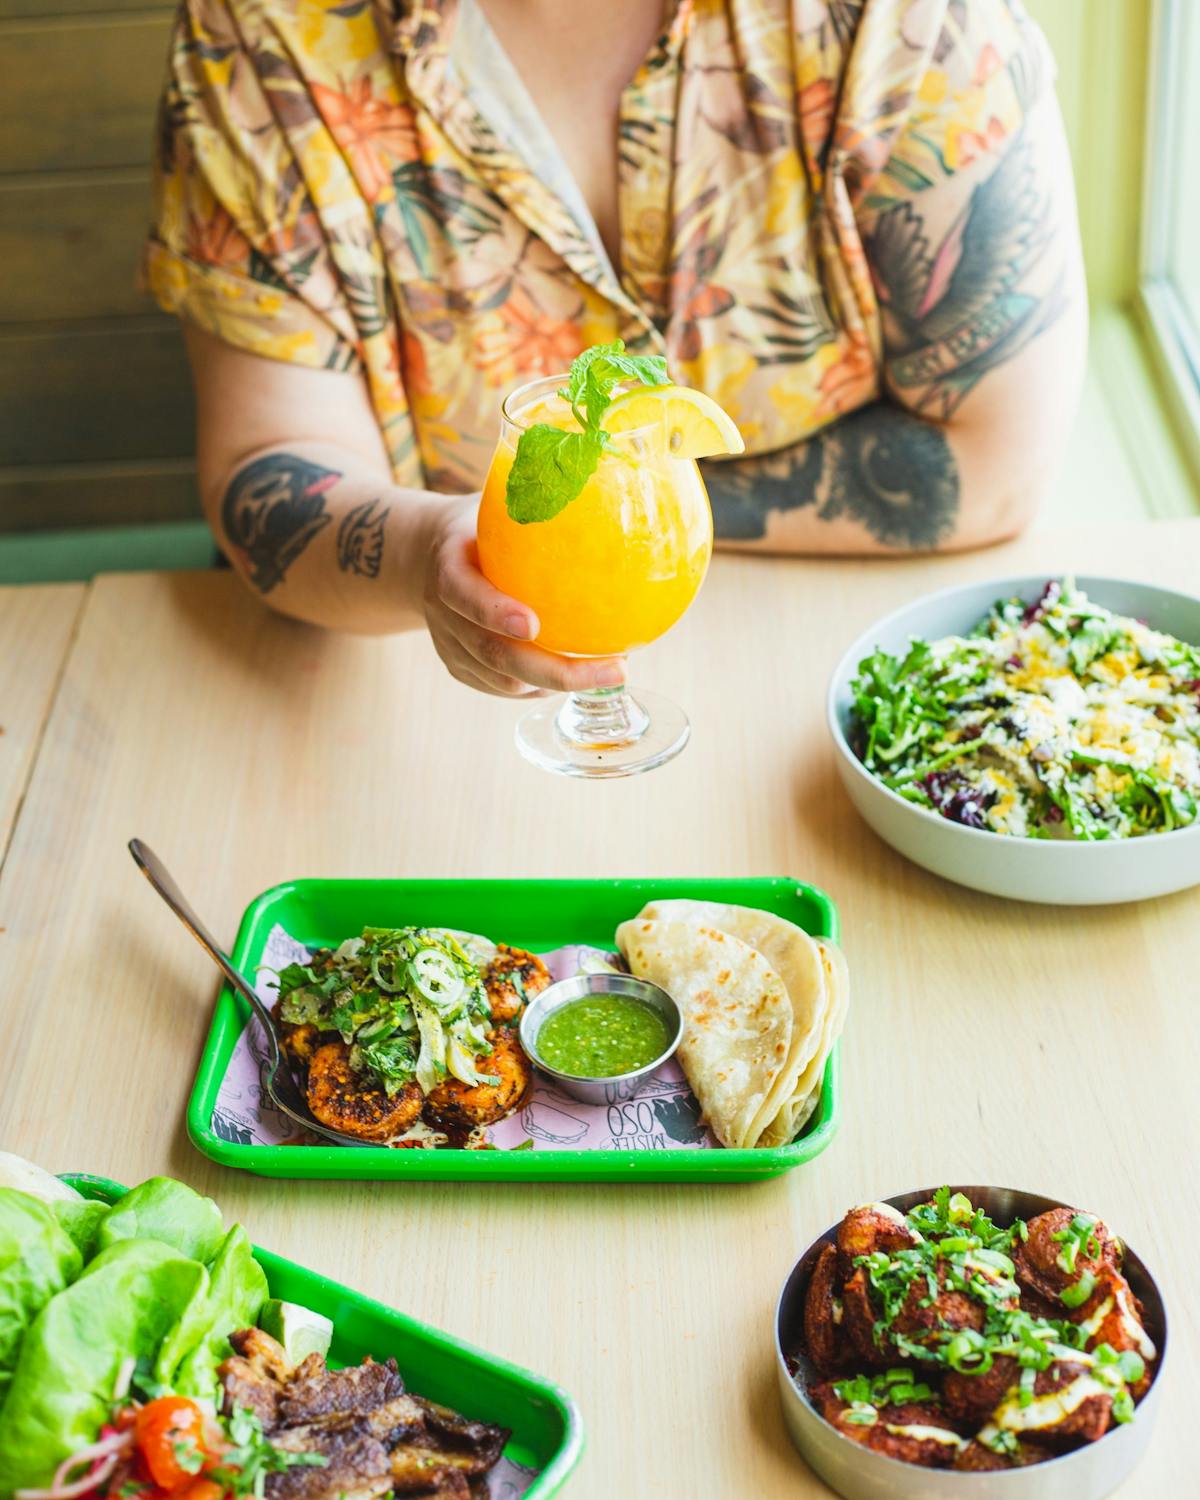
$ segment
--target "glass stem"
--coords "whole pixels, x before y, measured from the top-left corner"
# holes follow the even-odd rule
[[[623,686],[572,693],[567,696],[556,718],[556,730],[565,740],[577,747],[597,749],[611,748],[636,742],[646,731],[649,725],[648,715]]]

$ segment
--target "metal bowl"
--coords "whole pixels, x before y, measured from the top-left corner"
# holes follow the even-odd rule
[[[1146,1327],[1159,1352],[1152,1382],[1130,1423],[1112,1428],[1102,1439],[1034,1466],[1004,1471],[977,1473],[921,1468],[864,1448],[838,1432],[810,1404],[806,1387],[815,1374],[803,1350],[803,1306],[812,1272],[823,1247],[837,1238],[835,1224],[810,1246],[788,1277],[777,1307],[775,1333],[777,1372],[785,1420],[793,1443],[812,1469],[844,1500],[1098,1500],[1114,1491],[1135,1467],[1149,1444],[1159,1407],[1167,1343],[1167,1319],[1159,1288],[1139,1257],[1126,1244],[1124,1273],[1144,1307]],[[955,1187],[1002,1225],[1064,1206],[1060,1200],[989,1186]],[[903,1212],[933,1197],[930,1189],[881,1200]],[[788,1356],[800,1367],[795,1379],[789,1369]]]
[[[538,995],[526,1008],[520,1021],[520,1039],[522,1047],[538,1068],[555,1080],[564,1091],[585,1102],[595,1104],[617,1103],[633,1097],[676,1051],[682,1036],[683,1020],[678,1006],[668,992],[650,981],[619,973],[583,974],[557,982]],[[610,994],[638,999],[659,1012],[672,1039],[665,1051],[649,1064],[632,1072],[605,1078],[582,1077],[563,1073],[543,1061],[537,1050],[537,1038],[543,1024],[553,1012],[587,995]]]
[[[1183,890],[1200,882],[1200,820],[1182,829],[1135,838],[1086,841],[1023,838],[962,826],[899,796],[868,770],[852,748],[853,684],[860,660],[878,648],[903,652],[914,635],[928,640],[969,632],[1000,598],[1016,596],[1036,600],[1049,574],[997,578],[952,588],[921,598],[878,621],[851,646],[832,675],[827,700],[827,716],[839,776],[856,810],[882,839],[916,864],[959,884],[1005,898],[1060,905],[1086,905],[1140,900]],[[1121,579],[1079,575],[1076,582],[1094,601],[1188,642],[1200,643],[1200,597]]]

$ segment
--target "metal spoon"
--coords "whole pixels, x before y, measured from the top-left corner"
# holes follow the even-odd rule
[[[296,1124],[342,1145],[364,1148],[366,1142],[323,1125],[312,1117],[303,1091],[294,1078],[281,1047],[275,1019],[252,987],[227,956],[192,909],[158,856],[139,839],[133,838],[128,846],[134,860],[152,886],[212,958],[230,985],[250,1005],[266,1036],[268,1059],[263,1081],[273,1105]]]

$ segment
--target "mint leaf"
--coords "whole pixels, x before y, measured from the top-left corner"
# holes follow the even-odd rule
[[[580,353],[571,364],[565,396],[572,406],[576,406],[581,398],[590,369],[598,361],[622,355],[625,347],[623,341],[617,340],[612,343],[592,346]]]
[[[623,341],[617,340],[609,344],[595,346],[585,351],[571,364],[567,389],[562,393],[569,402],[582,426],[598,427],[618,385],[631,383],[652,386],[667,385],[669,381],[665,359],[658,355],[633,355],[626,352]],[[581,419],[579,409],[582,402],[586,416]]]
[[[520,524],[550,520],[579,494],[597,467],[607,435],[598,429],[577,432],[565,431],[540,422],[522,433],[506,487],[506,504],[509,515]]]
[[[547,424],[537,424],[522,433],[506,486],[506,504],[509,515],[521,524],[551,519],[578,495],[596,468],[608,436],[600,424],[618,386],[631,383],[652,386],[669,384],[665,358],[628,354],[621,339],[584,350],[571,364],[567,387],[558,393],[570,405],[581,432],[564,431]]]

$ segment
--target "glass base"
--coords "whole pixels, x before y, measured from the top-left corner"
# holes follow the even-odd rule
[[[543,769],[564,775],[592,778],[611,778],[638,774],[670,761],[685,747],[690,735],[690,724],[682,709],[658,694],[639,692],[635,698],[623,687],[542,700],[519,720],[515,733],[516,744],[525,758]]]

